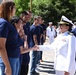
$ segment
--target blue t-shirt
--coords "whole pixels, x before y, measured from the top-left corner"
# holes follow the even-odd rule
[[[25,26],[24,24],[23,30],[24,28],[24,32],[27,36],[27,41],[29,49],[30,47],[30,22],[27,22]],[[23,53],[23,57],[22,64],[25,65],[29,64],[30,57],[29,56],[29,52],[24,54]]]
[[[41,34],[43,34],[43,29],[41,25],[38,25],[37,28],[37,37],[38,45],[40,45],[41,41]]]
[[[16,28],[12,25],[10,25],[12,24],[8,22],[2,18],[0,18],[0,38],[6,38],[6,48],[8,57],[17,58],[19,58],[20,54],[20,51],[18,39],[18,34]]]
[[[45,35],[44,32],[45,30],[46,32],[46,26],[43,24],[41,24],[40,27],[42,31],[42,34]],[[41,41],[42,46],[45,40],[44,36],[42,36]]]
[[[24,48],[24,39],[22,39],[18,34],[18,38],[19,46],[23,46]]]
[[[39,45],[40,43],[41,30],[39,26],[32,25],[30,28],[31,36],[30,46],[33,47],[35,45],[33,37],[33,35],[36,35],[37,37],[37,41]]]
[[[18,41],[19,39],[19,46],[23,46],[24,48],[24,39],[22,39],[19,35]],[[20,54],[20,64],[22,64],[23,56],[23,54]]]
[[[43,24],[41,24],[41,25],[43,29],[43,31],[46,31],[46,26]]]
[[[24,27],[24,32],[27,36],[28,47],[29,46],[30,48],[30,22],[27,22],[26,25],[24,25],[23,29]]]

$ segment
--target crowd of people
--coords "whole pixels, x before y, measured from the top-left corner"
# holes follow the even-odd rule
[[[32,12],[30,11],[22,11],[20,14],[20,16],[14,16],[16,11],[16,7],[14,2],[12,1],[10,1],[6,0],[8,1],[3,1],[0,6],[0,51],[1,49],[0,54],[0,75],[26,75],[28,74],[28,70],[29,70],[29,74],[31,75],[38,74],[38,72],[37,74],[35,70],[36,68],[36,64],[40,62],[41,60],[42,62],[42,52],[36,51],[36,47],[35,49],[34,45],[38,45],[43,44],[45,40],[45,36],[46,28],[44,24],[44,22],[42,18],[43,17],[38,16],[34,17],[34,20],[31,26],[30,21],[32,14]],[[29,67],[29,63],[30,61],[30,65]]]
[[[57,24],[59,25],[58,28],[55,26],[54,27],[52,22],[47,23],[50,25],[46,28],[46,26],[42,17],[40,16],[35,16],[33,19],[33,23],[30,23],[30,21],[32,17],[32,12],[30,11],[22,11],[19,16],[14,16],[16,11],[16,7],[14,2],[12,1],[5,0],[4,2],[3,0],[0,6],[0,75],[28,75],[26,74],[33,75],[38,75],[40,74],[36,72],[36,69],[37,65],[43,61],[42,58],[43,49],[44,50],[55,50],[56,52],[56,60],[55,65],[56,75],[74,75],[75,71],[75,55],[76,47],[75,49],[76,42],[75,44],[76,29],[73,25],[72,21],[71,21],[64,16],[62,16],[61,21]],[[49,41],[50,45],[43,45],[46,39],[46,35],[49,39]]]

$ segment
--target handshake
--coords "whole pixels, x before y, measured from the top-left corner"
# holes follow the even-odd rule
[[[36,45],[31,48],[35,51],[38,51],[39,50],[39,46],[37,45]]]

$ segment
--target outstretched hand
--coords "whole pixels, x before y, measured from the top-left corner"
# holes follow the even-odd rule
[[[64,75],[70,75],[68,71],[67,73],[65,70]]]
[[[36,44],[33,48],[34,52],[35,51],[39,50],[39,46],[37,45]]]

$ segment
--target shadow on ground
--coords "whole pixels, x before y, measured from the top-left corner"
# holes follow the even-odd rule
[[[53,63],[54,65],[54,62],[47,61],[43,61],[43,63],[39,65],[38,71],[41,72],[47,73],[50,74],[55,74],[55,71],[53,67],[54,67]]]
[[[47,61],[43,61],[43,62],[48,63],[55,63],[53,62]]]

